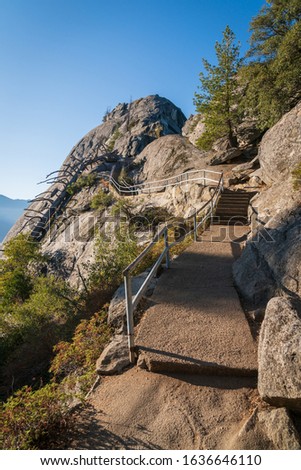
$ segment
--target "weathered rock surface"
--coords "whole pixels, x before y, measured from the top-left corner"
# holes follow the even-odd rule
[[[254,307],[264,304],[279,292],[290,292],[301,295],[301,275],[300,271],[301,257],[301,226],[300,222],[301,216],[301,210],[300,208],[288,213],[277,212],[270,220],[266,215],[261,219],[260,211],[257,217],[262,223],[258,225],[258,222],[255,223],[253,239],[249,240],[240,258],[234,263],[233,268],[234,280],[239,290],[245,299],[252,303]],[[281,201],[277,201],[273,203],[281,205]]]
[[[181,110],[168,100],[157,95],[152,95],[129,104],[120,104],[110,113],[106,115],[102,124],[91,131],[72,149],[58,173],[53,174],[53,182],[48,191],[38,196],[29,207],[25,215],[20,218],[8,234],[6,240],[17,235],[21,231],[28,231],[41,240],[43,251],[49,255],[52,260],[52,268],[64,276],[75,288],[82,288],[83,280],[86,276],[88,265],[94,261],[94,239],[95,229],[102,231],[106,223],[106,216],[103,211],[94,212],[90,208],[90,201],[99,188],[104,188],[104,182],[108,177],[115,164],[132,163],[136,156],[151,142],[163,136],[179,133],[186,119]],[[95,180],[91,187],[83,188],[71,198],[67,190],[69,185],[75,183],[80,176],[92,174]],[[83,275],[79,275],[78,268]]]
[[[293,190],[291,171],[300,160],[301,140],[301,104],[300,104],[287,114],[271,129],[267,132],[263,138],[259,154],[260,170],[256,171],[257,177],[270,185],[251,200],[250,217],[252,213],[252,234],[241,257],[237,260],[234,266],[234,277],[237,287],[245,298],[255,304],[253,307],[264,304],[279,291],[288,291],[301,296],[301,276],[299,267],[301,262],[301,226],[300,191]]]
[[[277,182],[282,181],[291,176],[291,172],[300,161],[301,149],[301,103],[300,103],[288,113],[284,115],[280,121],[267,132],[263,138],[260,146],[259,157],[262,173],[262,178],[266,184],[270,185]]]
[[[96,364],[96,370],[99,375],[112,375],[120,373],[124,369],[130,364],[129,357],[129,353],[127,336],[123,335],[116,335],[109,344],[103,351]]]
[[[205,131],[205,124],[203,123],[201,115],[197,114],[190,116],[190,117],[185,123],[182,129],[182,134],[183,136],[188,138],[190,142],[194,145],[196,145],[197,141]]]
[[[260,333],[258,354],[259,368],[258,386],[259,392],[262,398],[275,406],[284,406],[301,411],[301,316],[300,303],[280,297],[274,297],[268,304]]]
[[[236,158],[237,158],[242,155],[242,150],[239,148],[234,147],[230,147],[230,148],[226,150],[221,152],[217,152],[211,160],[210,163],[212,165],[218,165],[231,161]]]
[[[251,144],[258,143],[261,137],[262,133],[263,132],[258,129],[256,121],[252,120],[245,120],[238,126],[235,133],[240,148],[241,147],[246,147],[250,145]]]
[[[236,166],[232,169],[233,174],[236,176],[241,176],[248,175],[252,173],[257,166],[258,169],[259,165],[258,156],[257,156],[249,162],[244,163]]]
[[[33,202],[28,213],[37,220],[32,224],[33,228],[37,226],[39,214],[41,214],[45,226],[54,211],[60,211],[64,206],[67,198],[66,189],[67,185],[76,181],[78,177],[84,173],[94,170],[98,172],[105,171],[109,172],[116,160],[135,156],[142,151],[144,147],[154,140],[162,136],[170,134],[180,134],[186,119],[182,111],[167,99],[154,94],[145,98],[137,100],[130,104],[120,104],[110,113],[105,116],[103,123],[85,135],[73,149],[65,160],[54,183],[47,192]],[[26,224],[27,220],[24,215],[17,223],[9,233],[7,239],[16,235],[22,227]],[[112,163],[112,151],[115,155]]]
[[[260,427],[271,442],[275,450],[300,450],[301,448],[299,437],[293,422],[286,408],[279,408],[277,409],[270,409],[262,411],[258,413],[258,422]]]
[[[186,171],[196,169],[202,169],[206,164],[205,162],[206,152],[200,151],[191,144],[183,137],[179,135],[170,135],[156,140],[149,145],[140,153],[136,159],[137,162],[145,162],[142,170],[141,178],[150,181],[177,175]]]
[[[231,449],[248,449],[252,450],[256,449],[269,450],[300,450],[301,448],[298,433],[290,416],[288,411],[284,407],[276,409],[269,407],[260,411],[256,408],[250,417],[244,422],[242,426],[234,437],[229,447]]]

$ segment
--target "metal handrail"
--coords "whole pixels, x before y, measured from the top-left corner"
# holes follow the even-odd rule
[[[199,227],[204,224],[210,219],[212,219],[215,206],[216,206],[219,196],[223,190],[223,173],[219,172],[220,176],[211,198],[191,215],[183,220],[187,221],[193,218],[193,229],[186,233],[179,239],[170,244],[168,237],[168,229],[176,227],[174,223],[167,225],[158,232],[149,244],[123,272],[125,289],[126,314],[127,320],[127,328],[129,352],[130,363],[135,363],[134,327],[134,311],[152,279],[155,275],[164,258],[166,259],[166,268],[170,268],[170,249],[174,246],[182,241],[189,235],[193,233],[195,242],[197,239],[197,235]],[[164,248],[142,284],[137,292],[133,297],[131,282],[133,270],[137,267],[151,249],[163,236],[164,240]],[[204,211],[208,207],[208,211],[198,223],[197,219],[199,213]]]
[[[208,186],[208,182],[217,185],[218,183],[218,179],[214,179],[213,175],[219,175],[222,173],[216,171],[208,170],[191,170],[172,177],[157,180],[144,183],[139,183],[131,185],[126,184],[121,184],[114,179],[113,174],[110,175],[109,181],[112,186],[116,189],[119,194],[132,195],[147,192],[145,193],[158,192],[164,190],[169,187],[183,184],[197,182],[201,182],[203,186]]]

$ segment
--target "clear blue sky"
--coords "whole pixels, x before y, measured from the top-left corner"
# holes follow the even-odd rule
[[[102,117],[108,107],[113,108],[116,104],[156,93],[173,101],[188,116],[195,111],[192,102],[197,87],[202,57],[214,62],[214,45],[216,40],[221,40],[222,32],[228,23],[242,44],[242,53],[247,49],[248,31],[250,19],[257,14],[265,0],[42,0],[0,0],[0,54],[1,72],[0,77],[1,131],[0,156],[1,160],[0,193],[13,198],[29,198],[40,192],[41,187],[35,185],[49,172],[58,168],[75,143],[89,130],[101,123]]]

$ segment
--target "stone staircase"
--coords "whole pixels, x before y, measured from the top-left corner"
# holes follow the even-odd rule
[[[242,225],[249,225],[248,212],[248,208],[250,199],[257,193],[250,192],[238,191],[233,191],[226,189],[221,194],[218,202],[213,220],[213,225],[233,225],[237,224]]]

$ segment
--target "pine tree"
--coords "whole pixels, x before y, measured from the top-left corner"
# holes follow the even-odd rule
[[[201,92],[195,93],[194,103],[196,107],[196,111],[201,114],[205,125],[205,131],[197,142],[197,144],[200,148],[209,149],[214,141],[220,137],[227,136],[231,145],[236,147],[235,128],[239,120],[238,103],[240,98],[240,94],[237,79],[237,74],[242,64],[242,60],[239,56],[239,44],[235,44],[235,36],[228,25],[223,33],[222,43],[216,42],[215,47],[217,61],[217,65],[211,65],[207,60],[203,59],[203,63],[206,73],[201,72],[199,76],[201,84],[198,88]]]
[[[245,97],[243,101],[244,108],[253,116],[257,117],[259,126],[263,129],[271,127],[284,113],[288,111],[300,101],[301,97],[301,0],[270,0],[266,4],[252,21],[250,27],[252,33],[250,42],[251,46],[248,56],[252,60],[247,66],[242,68],[240,75],[241,81],[245,86]]]

